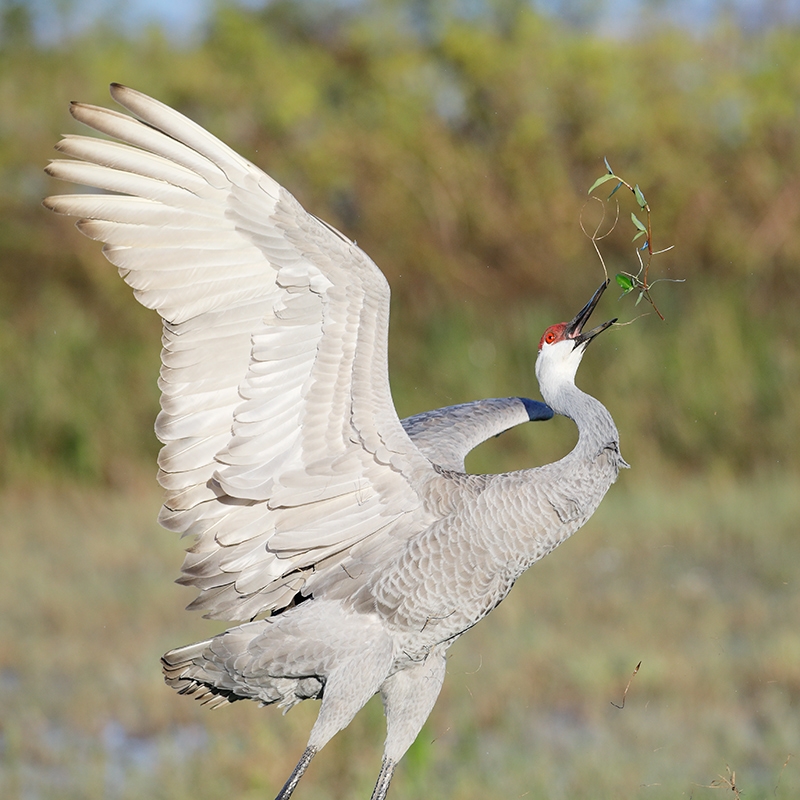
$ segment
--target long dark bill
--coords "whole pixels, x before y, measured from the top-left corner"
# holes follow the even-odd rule
[[[615,318],[599,325],[587,332],[583,332],[583,327],[588,321],[601,296],[610,283],[607,279],[605,282],[600,285],[590,300],[576,316],[572,321],[567,324],[566,335],[574,341],[574,348],[582,344],[588,344],[593,338],[616,322],[618,318]]]

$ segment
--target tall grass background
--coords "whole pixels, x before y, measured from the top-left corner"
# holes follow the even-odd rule
[[[157,663],[162,651],[219,629],[181,610],[192,596],[175,585],[182,546],[154,523],[160,499],[154,480],[159,321],[137,304],[96,246],[39,206],[43,195],[63,190],[41,172],[61,132],[80,132],[66,111],[69,99],[107,104],[108,81],[138,87],[187,113],[285,184],[308,208],[355,238],[385,271],[393,288],[391,379],[400,415],[485,396],[537,395],[533,365],[542,328],[575,313],[604,275],[580,224],[588,189],[607,159],[620,174],[642,186],[653,209],[655,247],[676,246],[654,261],[653,276],[686,279],[653,291],[667,322],[651,314],[596,341],[579,371],[579,384],[607,404],[620,429],[627,470],[584,530],[525,576],[503,605],[453,647],[443,696],[395,780],[393,797],[706,797],[732,779],[743,796],[793,798],[800,789],[799,401],[800,29],[790,24],[745,30],[730,15],[695,34],[653,21],[625,38],[567,25],[522,3],[486,3],[480,13],[460,13],[458,2],[431,7],[386,0],[349,7],[279,1],[257,11],[219,3],[202,36],[178,45],[157,28],[127,34],[108,22],[48,44],[36,39],[24,4],[5,3],[0,31],[0,485],[0,795],[19,798],[270,797],[302,751],[316,708],[308,702],[287,716],[243,704],[211,713],[165,689]],[[306,798],[367,796],[376,772],[383,729],[380,705],[375,701],[318,757],[297,792]],[[467,464],[474,472],[513,469],[557,459],[575,442],[574,426],[564,419],[527,426],[479,448]],[[625,196],[620,226],[601,246],[610,271],[636,269]],[[647,306],[606,296],[601,313],[630,321]]]

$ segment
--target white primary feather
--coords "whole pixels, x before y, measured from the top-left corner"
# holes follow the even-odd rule
[[[196,585],[202,593],[194,605],[217,617],[239,619],[281,608],[305,584],[300,570],[319,571],[321,562],[403,519],[403,538],[425,528],[430,520],[421,490],[426,482],[442,480],[402,429],[390,398],[386,360],[389,289],[383,276],[370,259],[347,238],[309,214],[270,177],[181,114],[138,92],[113,84],[112,96],[140,119],[89,105],[72,104],[74,118],[123,142],[66,135],[57,148],[73,159],[53,161],[47,171],[59,179],[91,185],[117,194],[60,195],[45,200],[52,210],[79,217],[80,231],[106,243],[104,251],[143,304],[159,311],[164,320],[161,380],[162,408],[155,429],[164,446],[159,459],[160,481],[167,491],[161,519],[169,528],[197,537],[184,566],[184,582]],[[334,569],[346,580],[346,557]],[[291,572],[293,592],[281,591]],[[193,555],[202,553],[202,570]]]

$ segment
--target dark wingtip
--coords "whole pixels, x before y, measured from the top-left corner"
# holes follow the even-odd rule
[[[551,419],[554,415],[553,411],[545,402],[537,401],[523,397],[518,398],[523,404],[527,412],[530,421],[545,421]]]

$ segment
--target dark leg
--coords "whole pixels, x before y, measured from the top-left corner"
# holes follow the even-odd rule
[[[395,769],[396,763],[385,757],[384,757],[378,779],[372,795],[371,800],[385,800],[389,785]]]
[[[286,783],[277,796],[275,800],[289,800],[301,777],[302,777],[314,755],[318,752],[318,748],[309,746],[305,750],[295,768]]]

